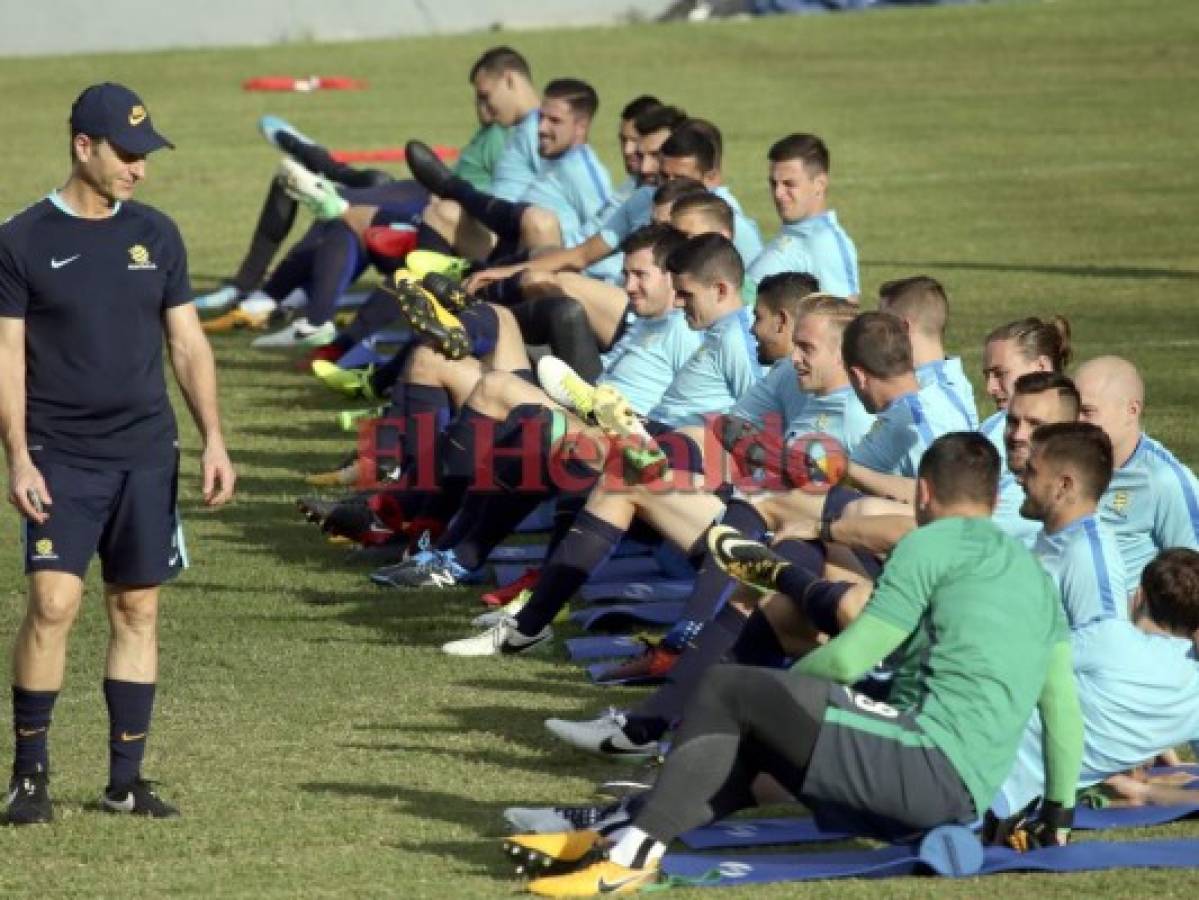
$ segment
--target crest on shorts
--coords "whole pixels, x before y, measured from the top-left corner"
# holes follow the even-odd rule
[[[43,538],[36,541],[34,545],[35,554],[35,558],[44,559],[56,557],[52,540]]]
[[[131,270],[153,270],[157,268],[156,264],[152,260],[149,250],[143,245],[139,244],[134,244],[128,250],[129,256],[131,261],[128,267]]]
[[[1117,490],[1113,495],[1111,503],[1112,510],[1118,515],[1125,515],[1130,499],[1129,492],[1125,490]]]
[[[144,106],[139,104],[133,106],[130,110],[128,117],[129,124],[132,126],[140,125],[147,117],[147,113]]]

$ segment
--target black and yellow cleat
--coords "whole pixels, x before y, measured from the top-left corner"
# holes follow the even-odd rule
[[[443,306],[432,293],[410,279],[410,274],[406,272],[398,273],[383,283],[383,289],[395,297],[401,312],[413,331],[425,337],[436,350],[449,359],[458,360],[470,355],[471,346],[469,336],[457,317]]]
[[[431,294],[447,309],[455,313],[459,313],[480,302],[480,298],[469,293],[461,286],[459,282],[443,274],[436,272],[428,272],[421,279],[421,285]]]
[[[628,868],[606,859],[601,859],[569,873],[537,878],[529,882],[526,889],[531,893],[542,896],[560,897],[590,896],[614,893],[636,893],[659,881],[659,869],[657,864],[643,868]]]
[[[601,838],[598,832],[591,830],[572,830],[563,832],[519,834],[504,839],[501,845],[515,867],[516,874],[537,876],[572,870],[590,853],[598,850]]]
[[[740,531],[728,526],[716,525],[709,530],[707,544],[713,557],[722,570],[732,577],[745,584],[764,592],[776,591],[776,581],[780,572],[791,564],[761,542],[746,538]]]

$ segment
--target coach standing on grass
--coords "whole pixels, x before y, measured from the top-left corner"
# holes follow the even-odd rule
[[[206,505],[219,507],[232,497],[235,478],[220,429],[213,358],[192,305],[185,248],[175,224],[162,213],[129,199],[145,174],[147,154],[172,144],[155,131],[139,97],[121,84],[105,83],[86,88],[69,113],[72,170],[64,186],[0,225],[0,428],[8,463],[9,499],[26,519],[24,549],[30,599],[13,651],[14,763],[5,820],[14,825],[48,822],[53,816],[48,790],[48,732],[54,703],[63,682],[68,634],[82,601],[83,579],[92,555],[99,553],[111,630],[103,688],[110,720],[110,773],[100,805],[107,811],[163,818],[179,815],[140,776],[157,680],[157,616],[159,587],[187,564],[176,512],[178,442],[161,363],[164,336],[175,373],[203,439],[203,492]]]

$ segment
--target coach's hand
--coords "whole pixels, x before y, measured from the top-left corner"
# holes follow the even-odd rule
[[[10,466],[8,475],[9,487],[9,502],[15,506],[21,515],[38,524],[44,523],[49,517],[48,508],[53,502],[42,475],[30,459]]]
[[[236,474],[223,443],[211,441],[204,449],[201,460],[202,464],[203,492],[205,505],[214,508],[222,506],[232,498],[236,479]]]

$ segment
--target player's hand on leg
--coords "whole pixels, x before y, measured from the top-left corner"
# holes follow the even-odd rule
[[[27,461],[10,466],[9,473],[9,502],[15,506],[22,516],[38,524],[44,523],[49,517],[48,508],[53,502],[42,474],[32,462]]]
[[[205,505],[214,508],[222,506],[233,497],[236,475],[227,452],[223,444],[212,443],[205,447],[202,457],[203,494]]]

